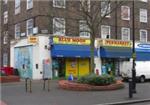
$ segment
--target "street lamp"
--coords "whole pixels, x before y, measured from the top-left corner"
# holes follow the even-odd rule
[[[134,4],[134,0],[133,0],[132,11],[133,16],[132,17],[132,60],[133,58],[132,64],[133,62],[132,67],[132,77],[133,78],[129,79],[129,97],[132,98],[132,94],[135,93],[136,93],[136,75],[135,62],[136,55],[135,50],[135,25],[134,21],[135,23],[134,10],[134,6],[135,8]]]

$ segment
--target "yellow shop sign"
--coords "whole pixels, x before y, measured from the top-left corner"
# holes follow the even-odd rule
[[[29,36],[28,39],[28,43],[33,44],[37,44],[39,40],[38,41],[38,37],[34,36]]]
[[[98,44],[100,44],[100,46],[106,46],[119,47],[132,47],[131,41],[124,41],[120,40],[106,39],[100,39],[99,41],[98,39]]]
[[[56,44],[69,44],[82,45],[89,45],[90,43],[90,39],[83,38],[75,37],[71,37],[57,36],[53,36],[53,43]]]

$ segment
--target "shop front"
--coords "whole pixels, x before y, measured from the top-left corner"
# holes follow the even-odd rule
[[[120,75],[120,66],[121,62],[126,61],[128,61],[131,57],[132,53],[132,49],[131,46],[132,48],[131,44],[132,45],[130,41],[112,40],[114,39],[99,39],[98,41],[99,51],[98,49],[98,54],[101,59],[100,58],[101,62],[101,74],[108,74],[113,75],[115,76]]]
[[[53,77],[68,77],[69,75],[73,75],[74,77],[78,77],[84,75],[89,74],[90,68],[90,48],[89,43],[90,45],[90,40],[88,39],[76,37],[57,36],[56,36],[54,36],[50,37],[51,54],[52,58]]]
[[[51,72],[51,63],[49,51],[45,46],[47,46],[49,42],[49,40],[48,36],[38,35],[40,36],[28,36],[28,38],[18,39],[20,40],[15,40],[11,42],[11,66],[17,69],[18,69],[20,77],[23,78],[40,79],[42,79],[44,75],[44,69],[45,67],[49,67],[48,72],[50,72],[46,74],[50,74]],[[48,60],[49,58],[49,62],[47,64],[47,61],[45,64],[45,60]],[[49,66],[48,64],[49,63]],[[51,75],[50,76],[51,78]]]

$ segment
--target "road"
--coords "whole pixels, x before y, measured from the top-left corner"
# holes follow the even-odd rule
[[[131,99],[128,98],[128,83],[125,83],[125,88],[123,89],[112,91],[83,91],[81,92],[77,91],[73,91],[63,90],[59,88],[58,87],[58,81],[54,80],[52,80],[50,86],[50,92],[42,90],[43,81],[33,81],[32,86],[32,93],[26,93],[25,91],[25,87],[24,82],[14,83],[10,83],[2,84],[2,91],[1,89],[2,101],[3,101],[9,105],[95,105],[107,103],[112,103],[116,102],[125,101],[144,99],[150,98],[150,90],[149,92],[150,86],[150,82],[142,83],[143,84],[139,83],[137,85],[137,94],[134,94],[133,98]],[[142,103],[138,104],[131,104],[133,105],[147,105],[150,103]]]

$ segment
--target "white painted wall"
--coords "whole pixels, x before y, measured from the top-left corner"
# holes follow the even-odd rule
[[[99,75],[101,75],[101,71],[102,73],[101,68],[101,64],[102,66],[101,62],[101,58],[100,57],[96,57],[94,58],[95,66],[95,74],[97,69],[99,71]]]
[[[46,49],[45,50],[45,45],[49,46],[49,37],[47,36],[39,36],[39,44],[35,46],[34,45],[33,52],[33,79],[42,79],[43,77],[43,60],[46,59],[51,59],[50,52],[50,50]],[[36,69],[36,64],[38,64],[38,69]]]

